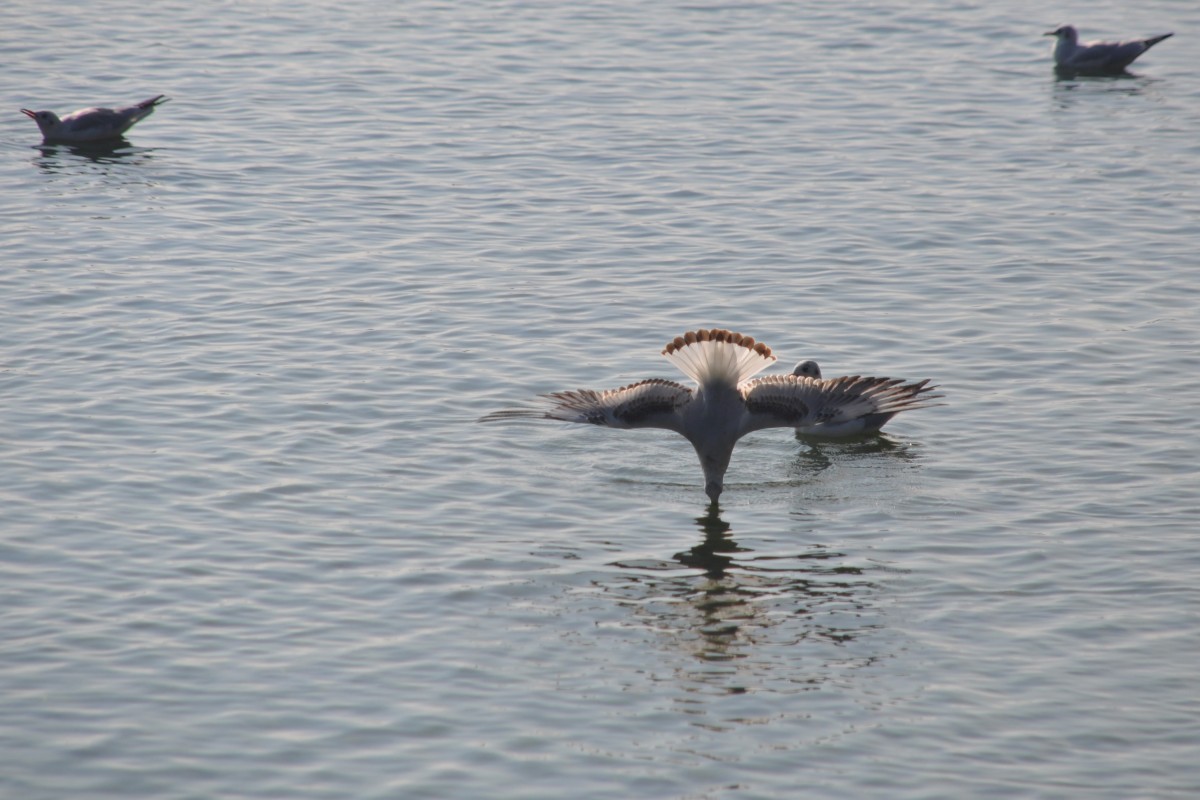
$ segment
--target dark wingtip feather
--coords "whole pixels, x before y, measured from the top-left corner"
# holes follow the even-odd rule
[[[542,419],[549,418],[545,411],[534,409],[507,409],[499,411],[492,412],[483,416],[476,420],[479,423],[487,423],[519,419]]]

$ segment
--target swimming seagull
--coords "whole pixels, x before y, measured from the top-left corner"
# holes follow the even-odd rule
[[[817,362],[813,360],[807,360],[797,364],[792,374],[799,377],[811,377],[819,380],[822,376],[820,368]]]
[[[118,139],[132,126],[152,113],[156,106],[166,102],[170,98],[160,95],[136,104],[116,109],[104,108],[87,108],[72,112],[61,118],[51,111],[33,111],[29,109],[20,109],[21,113],[27,115],[37,123],[46,144],[86,144]]]
[[[1135,60],[1151,47],[1173,35],[1169,33],[1144,39],[1115,42],[1093,42],[1082,44],[1078,43],[1078,32],[1073,25],[1063,25],[1043,35],[1056,37],[1054,56],[1057,69],[1062,72],[1085,75],[1112,75],[1121,73]]]
[[[836,438],[875,433],[902,409],[865,414],[847,419],[836,419],[820,420],[812,424],[797,427],[797,433],[806,436]],[[810,378],[821,382],[822,375],[818,362],[811,360],[798,363],[792,374],[800,378]]]
[[[736,441],[749,432],[771,427],[809,427],[832,422],[847,422],[869,416],[925,407],[932,398],[929,380],[906,384],[897,379],[851,376],[825,381],[793,375],[775,375],[749,379],[776,360],[770,348],[750,337],[723,329],[700,329],[674,338],[661,353],[698,385],[694,389],[662,378],[647,379],[613,390],[582,389],[545,394],[539,408],[504,410],[487,415],[480,420],[545,419],[594,424],[615,428],[661,428],[681,434],[693,445],[704,473],[706,493],[713,503],[717,502]]]

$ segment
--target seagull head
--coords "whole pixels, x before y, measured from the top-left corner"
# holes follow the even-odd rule
[[[794,376],[814,378],[819,380],[822,376],[818,363],[812,360],[807,360],[798,364],[793,371]]]
[[[44,135],[58,125],[60,121],[57,115],[51,111],[36,111],[22,108],[21,112],[35,121]]]
[[[732,456],[733,444],[729,442],[728,446],[716,446],[709,449],[696,448],[699,456],[705,479],[705,491],[711,502],[716,503],[723,490],[723,480]]]
[[[1078,33],[1074,26],[1070,25],[1062,25],[1053,30],[1045,32],[1043,35],[1048,36],[1054,36],[1067,41],[1073,44],[1077,42],[1078,38]]]

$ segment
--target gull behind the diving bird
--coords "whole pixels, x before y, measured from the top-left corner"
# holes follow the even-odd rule
[[[836,419],[820,420],[811,424],[797,426],[796,432],[802,436],[821,438],[837,439],[878,433],[884,424],[897,414],[898,410],[865,414],[847,419]],[[811,359],[798,363],[792,374],[799,378],[811,378],[821,382],[822,375],[819,363]]]
[[[1077,29],[1071,25],[1063,25],[1043,35],[1056,37],[1054,56],[1057,71],[1078,75],[1116,75],[1122,73],[1130,64],[1154,45],[1172,36],[1173,32],[1148,38],[1116,42],[1079,43]]]
[[[95,107],[78,110],[61,117],[49,110],[35,111],[23,108],[19,110],[35,121],[40,129],[45,144],[91,144],[119,140],[133,125],[153,113],[154,108],[168,100],[164,95],[159,95],[136,104],[115,109]]]

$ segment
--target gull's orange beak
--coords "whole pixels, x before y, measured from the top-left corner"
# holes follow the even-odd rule
[[[36,118],[36,112],[31,110],[23,108],[19,110],[24,114],[31,118]]]

